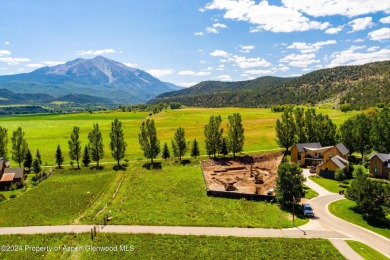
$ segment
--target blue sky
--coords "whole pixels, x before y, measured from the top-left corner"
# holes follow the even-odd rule
[[[51,66],[78,58],[91,58],[100,55],[149,72],[161,80],[170,82],[183,86],[190,86],[204,80],[217,80],[230,81],[245,80],[267,75],[287,77],[305,74],[314,70],[342,65],[351,65],[390,59],[390,0],[283,0],[279,1],[225,0],[138,0],[0,0],[0,75],[5,75],[29,72],[43,66]]]

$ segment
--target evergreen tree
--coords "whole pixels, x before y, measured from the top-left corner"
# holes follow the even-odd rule
[[[214,155],[214,159],[216,156],[217,152],[219,152],[222,140],[223,129],[220,127],[222,120],[220,115],[218,116],[211,116],[209,120],[209,123],[205,125],[204,129],[205,139],[206,149],[207,153],[209,156]]]
[[[62,154],[62,151],[60,147],[60,145],[58,145],[56,151],[55,158],[56,156],[56,162],[58,166],[59,170],[61,167],[62,162],[63,164],[64,158]]]
[[[276,186],[276,196],[282,208],[286,208],[287,209],[291,207],[298,200],[304,196],[303,183],[304,178],[302,174],[302,169],[298,165],[290,163],[281,163],[278,168],[278,176]]]
[[[227,140],[227,144],[228,150],[229,150],[233,153],[233,157],[235,157],[235,154],[242,151],[244,144],[245,137],[244,136],[244,130],[242,122],[241,116],[239,113],[235,113],[231,116],[228,116],[229,123],[228,125]],[[225,154],[221,152],[222,154],[227,155]]]
[[[385,153],[389,154],[390,152],[390,108],[386,107],[380,111],[378,115],[374,118],[371,131],[371,138],[373,146],[376,151],[381,153]]]
[[[179,157],[179,153],[178,148],[176,144],[172,139],[171,142],[171,143],[173,155],[175,157]]]
[[[88,149],[88,148],[87,144],[84,149],[84,151],[82,161],[84,166],[87,167],[89,166],[87,165],[89,165],[91,161]]]
[[[32,167],[32,171],[35,173],[39,173],[41,170],[41,166],[40,161],[38,157],[37,157],[33,160]]]
[[[13,135],[11,139],[12,143],[12,159],[17,162],[18,162],[20,168],[23,160],[24,159],[28,149],[28,145],[25,139],[24,138],[25,133],[23,131],[21,127],[18,127],[17,130],[13,131]]]
[[[183,128],[181,127],[179,127],[176,131],[174,138],[172,141],[172,142],[177,149],[177,154],[174,155],[180,158],[179,159],[181,162],[181,157],[186,153],[187,149],[187,147],[185,137],[185,132]]]
[[[194,140],[191,151],[191,156],[196,158],[196,157],[200,155],[200,153],[198,143],[196,139],[194,139]]]
[[[0,125],[0,157],[6,158],[8,153],[8,148],[7,150],[8,142],[8,133],[7,129],[3,128]]]
[[[122,126],[122,122],[121,122],[117,119],[115,119],[112,123],[111,131],[110,136],[111,141],[110,144],[111,152],[113,157],[117,162],[118,168],[120,165],[120,160],[124,158],[126,150],[127,144],[125,140],[123,131]]]
[[[39,161],[40,165],[42,165],[42,161],[40,153],[38,149],[37,149],[36,153],[36,157]]]
[[[81,156],[81,152],[82,148],[81,143],[79,139],[79,127],[75,126],[74,128],[73,126],[73,130],[68,141],[69,153],[70,157],[72,160],[76,160],[78,169],[80,168],[79,164],[79,160]]]
[[[162,155],[162,157],[165,161],[170,158],[170,154],[168,146],[166,142],[164,144]]]
[[[219,153],[223,155],[225,157],[229,152],[229,151],[226,140],[225,138],[222,138],[222,141]]]
[[[97,162],[96,163],[96,168],[99,169],[99,161],[103,158],[104,154],[103,146],[103,140],[101,132],[98,124],[94,124],[92,130],[88,135],[89,142],[88,146],[88,150],[92,160]]]
[[[33,158],[31,153],[29,149],[28,148],[24,161],[23,166],[26,168],[28,168],[28,172],[30,172],[30,169],[32,165]]]
[[[153,159],[156,158],[160,151],[160,144],[158,139],[157,138],[156,129],[154,124],[154,120],[147,119],[146,121],[142,122],[142,124],[140,128],[141,132],[138,136],[140,145],[145,157],[150,159],[152,164],[153,164]]]
[[[277,118],[276,127],[276,137],[277,137],[276,141],[279,146],[286,149],[284,155],[287,155],[288,149],[295,144],[295,124],[293,116],[291,111],[284,111],[282,115],[281,120]]]

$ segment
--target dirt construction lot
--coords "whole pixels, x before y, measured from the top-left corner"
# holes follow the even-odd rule
[[[265,154],[249,156],[233,159],[227,159],[205,160],[201,162],[202,169],[208,190],[223,191],[227,191],[252,194],[258,194],[267,195],[268,190],[276,188],[277,169],[282,159],[283,155],[282,153],[268,153],[270,154]]]

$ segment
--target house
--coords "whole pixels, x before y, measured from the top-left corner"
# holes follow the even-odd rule
[[[3,158],[0,158],[0,189],[10,188],[8,187],[13,183],[18,187],[22,185],[24,177],[25,171],[25,169],[20,167],[21,168],[10,168],[10,162]]]
[[[333,157],[337,155],[346,160],[348,160],[349,151],[345,146],[343,143],[340,143],[334,146],[333,146],[324,152],[324,161],[327,161]]]
[[[323,158],[317,153],[312,151],[316,150],[314,149],[318,149],[322,148],[321,144],[319,143],[298,143],[293,146],[290,151],[291,151],[291,162],[292,162],[301,166],[311,165],[316,162],[316,160],[322,161]]]
[[[349,163],[348,160],[347,160],[342,157],[338,155],[334,155],[336,156],[329,157],[331,158],[318,165],[316,169],[316,173],[322,177],[334,179],[334,173],[337,169],[341,169],[348,170]]]
[[[374,176],[387,179],[390,176],[388,175],[390,168],[390,154],[378,153],[371,155],[370,162],[370,166],[369,171],[370,169],[370,174],[374,175]]]

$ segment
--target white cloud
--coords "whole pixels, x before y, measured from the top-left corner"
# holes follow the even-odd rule
[[[232,79],[230,75],[221,75],[217,77],[215,77],[215,79],[223,81],[232,81]]]
[[[246,53],[248,53],[256,47],[253,45],[239,45],[240,49],[239,52]]]
[[[173,70],[171,69],[149,69],[151,70],[147,70],[147,72],[155,77],[161,77],[173,74]]]
[[[9,45],[11,43],[9,41],[5,41],[4,43],[5,45]]]
[[[211,10],[217,9],[225,11],[224,18],[229,19],[249,22],[258,26],[250,31],[255,32],[262,30],[265,30],[275,32],[282,32],[305,31],[312,29],[318,29],[323,30],[330,26],[328,22],[323,23],[315,21],[311,21],[309,18],[305,17],[298,11],[293,8],[287,8],[284,6],[269,5],[268,1],[262,1],[257,5],[255,1],[249,0],[234,1],[230,0],[215,0],[211,3],[207,4],[205,8]]]
[[[339,26],[337,27],[332,27],[325,30],[325,33],[328,34],[336,34],[340,32],[343,28],[343,26]]]
[[[289,67],[288,67],[283,64],[279,64],[278,69],[280,71],[284,72],[289,70]]]
[[[5,50],[1,50],[0,48],[0,56],[9,55],[11,54],[11,51]]]
[[[364,42],[364,39],[355,39],[353,42],[357,43]]]
[[[224,24],[219,23],[215,23],[210,27],[206,27],[206,31],[207,33],[211,33],[218,34],[220,31],[220,29],[223,29],[228,27]]]
[[[271,63],[270,63],[264,59],[258,57],[256,58],[248,58],[241,56],[233,56],[234,61],[239,67],[243,69],[259,67],[266,67],[271,66]]]
[[[50,61],[44,61],[37,63],[27,64],[26,67],[34,68],[38,68],[46,66],[55,66],[61,64],[65,63],[64,62]]]
[[[17,58],[7,57],[3,57],[5,58],[0,58],[0,61],[7,63],[9,65],[17,65],[21,63],[22,62],[27,62],[31,61],[30,59],[26,58]]]
[[[330,64],[326,67],[332,67],[344,65],[359,65],[372,62],[379,61],[388,60],[390,56],[390,49],[382,49],[378,51],[369,52],[363,53],[365,52],[354,52],[358,50],[362,50],[365,46],[351,46],[350,48],[344,51],[338,52],[333,53],[330,57]]]
[[[388,17],[384,17],[379,20],[381,23],[390,23],[390,16],[386,16]]]
[[[203,76],[210,75],[211,73],[207,71],[195,72],[196,71],[187,70],[186,71],[182,71],[178,72],[178,75],[185,76]]]
[[[184,87],[188,87],[186,88],[191,87],[195,85],[199,83],[197,82],[187,82],[185,83],[180,83],[179,85]]]
[[[339,15],[351,17],[372,13],[381,12],[390,13],[390,6],[388,0],[324,0],[282,0],[282,2],[286,8],[302,12],[314,17],[327,16]]]
[[[380,41],[387,39],[390,39],[390,28],[381,28],[383,29],[376,30],[368,33],[368,37],[369,36],[371,40]]]
[[[227,57],[229,55],[226,51],[220,50],[215,50],[214,52],[210,53],[211,56],[220,57]]]
[[[78,55],[84,56],[85,55],[100,55],[114,53],[119,53],[113,49],[102,49],[100,50],[87,50],[77,51]]]
[[[350,32],[354,32],[367,29],[367,28],[371,28],[374,24],[372,21],[372,17],[365,17],[363,18],[358,18],[353,20],[349,22],[349,24],[352,28],[352,31]]]
[[[225,67],[224,63],[223,65],[222,63],[221,66],[220,64],[216,70],[219,71],[224,71]]]
[[[245,74],[256,75],[266,75],[273,74],[277,71],[274,67],[273,69],[265,70],[245,70],[244,72]]]
[[[129,67],[134,68],[138,66],[138,64],[134,63],[122,63],[125,65]]]
[[[332,45],[337,43],[337,41],[333,40],[329,40],[327,41],[323,41],[310,44],[311,43],[299,42],[295,42],[286,48],[289,49],[297,49],[301,51],[303,53],[307,53],[316,52],[322,47],[328,45]]]
[[[202,36],[205,34],[202,32],[195,32],[194,35],[197,36]]]
[[[214,69],[214,67],[210,67],[212,66],[208,67],[202,71],[210,71]]]
[[[26,67],[35,68],[45,67],[43,66],[45,65],[38,63],[35,63],[31,64],[27,64]]]
[[[288,62],[289,65],[295,67],[300,67],[304,68],[313,63],[318,63],[321,61],[313,59],[315,58],[315,54],[311,53],[309,54],[291,54],[281,59],[280,62]]]
[[[378,50],[379,48],[379,46],[375,46],[368,48],[367,51],[370,52],[374,52]]]

